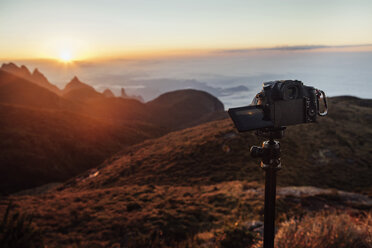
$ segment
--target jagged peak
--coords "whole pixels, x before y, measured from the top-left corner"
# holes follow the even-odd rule
[[[17,69],[19,68],[15,63],[11,62],[7,63],[3,63],[1,67],[1,69],[7,69],[12,68]]]
[[[77,76],[74,76],[72,80],[71,79],[70,83],[82,83]]]
[[[32,73],[32,75],[34,75],[43,74],[37,69],[39,68],[35,68]]]
[[[124,88],[121,88],[121,97],[125,98],[129,96],[127,95],[126,92]]]
[[[30,75],[31,77],[31,73],[29,70],[25,65],[21,65],[19,68],[15,63],[12,62],[8,62],[10,63],[3,63],[1,67],[1,69],[2,69],[9,72],[16,74],[18,76],[25,77],[23,78],[29,79]]]
[[[31,73],[29,69],[24,65],[21,65],[20,69],[22,73],[26,74],[27,75],[31,75]]]
[[[77,76],[74,76],[70,81],[70,82],[66,84],[65,89],[67,89],[75,87],[81,87],[86,85],[87,87],[88,85],[85,84],[80,81]]]
[[[103,95],[107,97],[115,97],[115,96],[111,90],[107,88],[108,89],[106,89],[103,91]]]
[[[72,89],[79,89],[84,88],[88,89],[93,90],[95,91],[93,87],[80,81],[78,77],[76,76],[74,76],[70,82],[65,85],[64,91],[68,91]]]
[[[48,79],[36,68],[35,68],[32,73],[32,78],[35,80],[41,82],[39,81],[47,82],[49,83]]]
[[[18,67],[15,63],[11,62],[7,63],[3,63],[1,67],[1,69],[12,73],[19,73],[20,71],[20,67]]]

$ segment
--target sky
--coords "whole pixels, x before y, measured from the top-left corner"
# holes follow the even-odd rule
[[[89,60],[109,58],[149,57],[165,54],[188,54],[219,50],[235,50],[259,48],[325,45],[330,47],[335,46],[372,44],[372,1],[350,0],[327,1],[283,0],[240,1],[224,0],[159,0],[155,1],[147,0],[122,1],[108,0],[66,0],[62,1],[46,0],[0,0],[0,59],[36,59]]]

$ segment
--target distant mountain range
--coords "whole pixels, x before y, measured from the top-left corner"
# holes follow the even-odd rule
[[[30,70],[24,65],[18,66],[11,62],[9,63],[4,63],[0,68],[1,70],[12,73],[12,74],[25,79],[34,83],[53,92],[58,95],[69,95],[69,92],[73,92],[71,96],[76,95],[79,97],[89,97],[98,96],[96,90],[91,86],[82,82],[75,76],[70,82],[66,84],[65,89],[61,90],[56,86],[49,82],[47,78],[36,68],[34,70],[31,74]],[[124,88],[121,88],[121,97],[127,99],[136,99],[142,102],[144,102],[143,98],[139,95],[130,96],[126,94]],[[106,89],[103,93],[106,97],[115,97],[110,89]]]
[[[41,73],[39,71],[36,67],[32,73],[31,73],[27,67],[23,65],[19,67],[13,63],[3,63],[0,69],[4,71],[9,72],[17,76],[25,79],[34,83],[39,86],[43,87],[59,95],[61,93],[60,89],[56,86],[50,83],[46,77]]]
[[[94,88],[75,77],[61,90],[49,82],[44,75],[36,69],[31,74],[26,66],[17,67],[14,63],[3,64],[0,70],[0,148],[0,191],[5,192],[11,192],[55,181],[62,181],[87,169],[98,165],[105,159],[127,146],[144,140],[148,138],[157,137],[168,132],[212,120],[226,117],[223,104],[216,98],[207,93],[195,90],[183,90],[167,93],[149,103],[144,103],[139,100],[124,95],[117,97],[108,91],[104,93],[97,92]]]

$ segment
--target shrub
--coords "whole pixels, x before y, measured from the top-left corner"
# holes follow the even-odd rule
[[[32,216],[29,215],[21,214],[18,212],[11,213],[14,207],[10,202],[4,214],[4,215],[0,224],[0,247],[5,248],[20,248],[18,247],[26,248],[39,248],[44,246],[40,231],[35,228],[32,222]]]
[[[247,248],[252,246],[257,240],[257,233],[250,230],[247,227],[243,226],[237,225],[232,227],[228,227],[224,229],[222,234],[219,239],[218,244],[219,242],[219,247],[226,248]]]
[[[371,215],[361,218],[356,218],[344,213],[345,214],[338,214],[334,213],[328,214],[321,212],[312,217],[310,216],[306,216],[299,220],[292,219],[283,223],[276,236],[276,247],[281,248],[317,248],[321,247],[332,248],[372,248],[372,219]]]

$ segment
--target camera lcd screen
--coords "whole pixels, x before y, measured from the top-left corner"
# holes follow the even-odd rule
[[[253,106],[249,106],[229,109],[228,112],[235,125],[239,132],[249,131],[252,130],[270,127],[274,126],[273,122],[271,121],[264,120],[264,114],[263,110],[260,105],[257,105]]]

